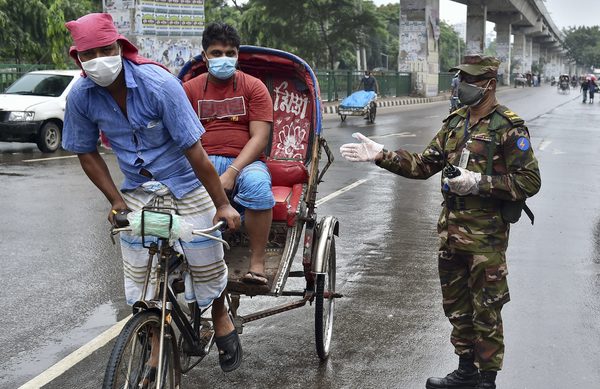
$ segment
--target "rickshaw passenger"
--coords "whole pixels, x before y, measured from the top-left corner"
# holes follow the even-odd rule
[[[184,83],[184,89],[193,107],[196,111],[206,131],[202,139],[202,143],[219,174],[223,186],[235,203],[244,210],[245,225],[249,236],[251,252],[250,268],[241,280],[250,284],[267,285],[268,280],[264,272],[265,251],[272,220],[272,212],[275,202],[271,189],[271,177],[266,165],[264,151],[268,143],[273,119],[273,104],[270,94],[261,80],[236,69],[240,40],[238,33],[233,27],[224,23],[210,23],[203,33],[202,42],[204,59],[209,71]]]

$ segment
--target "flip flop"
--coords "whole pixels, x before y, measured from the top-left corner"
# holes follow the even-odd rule
[[[225,372],[230,372],[236,369],[241,365],[243,352],[239,337],[235,329],[227,335],[219,337],[215,337],[215,343],[219,351],[219,362],[221,369]]]
[[[242,279],[243,282],[251,284],[263,285],[267,285],[268,284],[268,280],[265,274],[264,273],[249,271],[244,276]]]

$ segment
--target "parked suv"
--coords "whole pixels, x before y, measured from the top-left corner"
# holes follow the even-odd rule
[[[67,95],[73,85],[80,76],[81,70],[46,70],[29,72],[17,80],[0,95],[0,141],[21,142],[34,142],[42,152],[50,153],[55,151],[61,146],[61,134]]]

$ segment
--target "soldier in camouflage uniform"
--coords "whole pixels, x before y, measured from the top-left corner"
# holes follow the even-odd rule
[[[465,63],[449,70],[460,72],[459,96],[466,106],[452,113],[444,120],[442,128],[422,153],[411,153],[405,150],[387,151],[379,144],[360,134],[354,134],[361,142],[343,145],[340,150],[343,156],[350,161],[374,161],[380,167],[407,178],[426,179],[443,170],[448,176],[442,175],[442,191],[444,202],[437,228],[441,239],[438,261],[444,311],[452,326],[451,341],[459,358],[459,368],[443,378],[429,378],[426,385],[428,389],[451,388],[468,388],[495,389],[496,372],[502,368],[504,345],[501,309],[510,299],[507,281],[507,267],[505,254],[508,242],[510,222],[517,221],[525,199],[539,192],[541,182],[538,165],[531,146],[528,130],[521,118],[507,108],[498,104],[495,95],[498,61],[491,57],[472,56],[465,58]]]

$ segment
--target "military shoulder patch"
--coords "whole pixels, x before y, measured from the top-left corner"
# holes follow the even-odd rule
[[[517,146],[520,150],[525,151],[527,151],[530,147],[530,140],[524,137],[521,137],[517,139]]]

